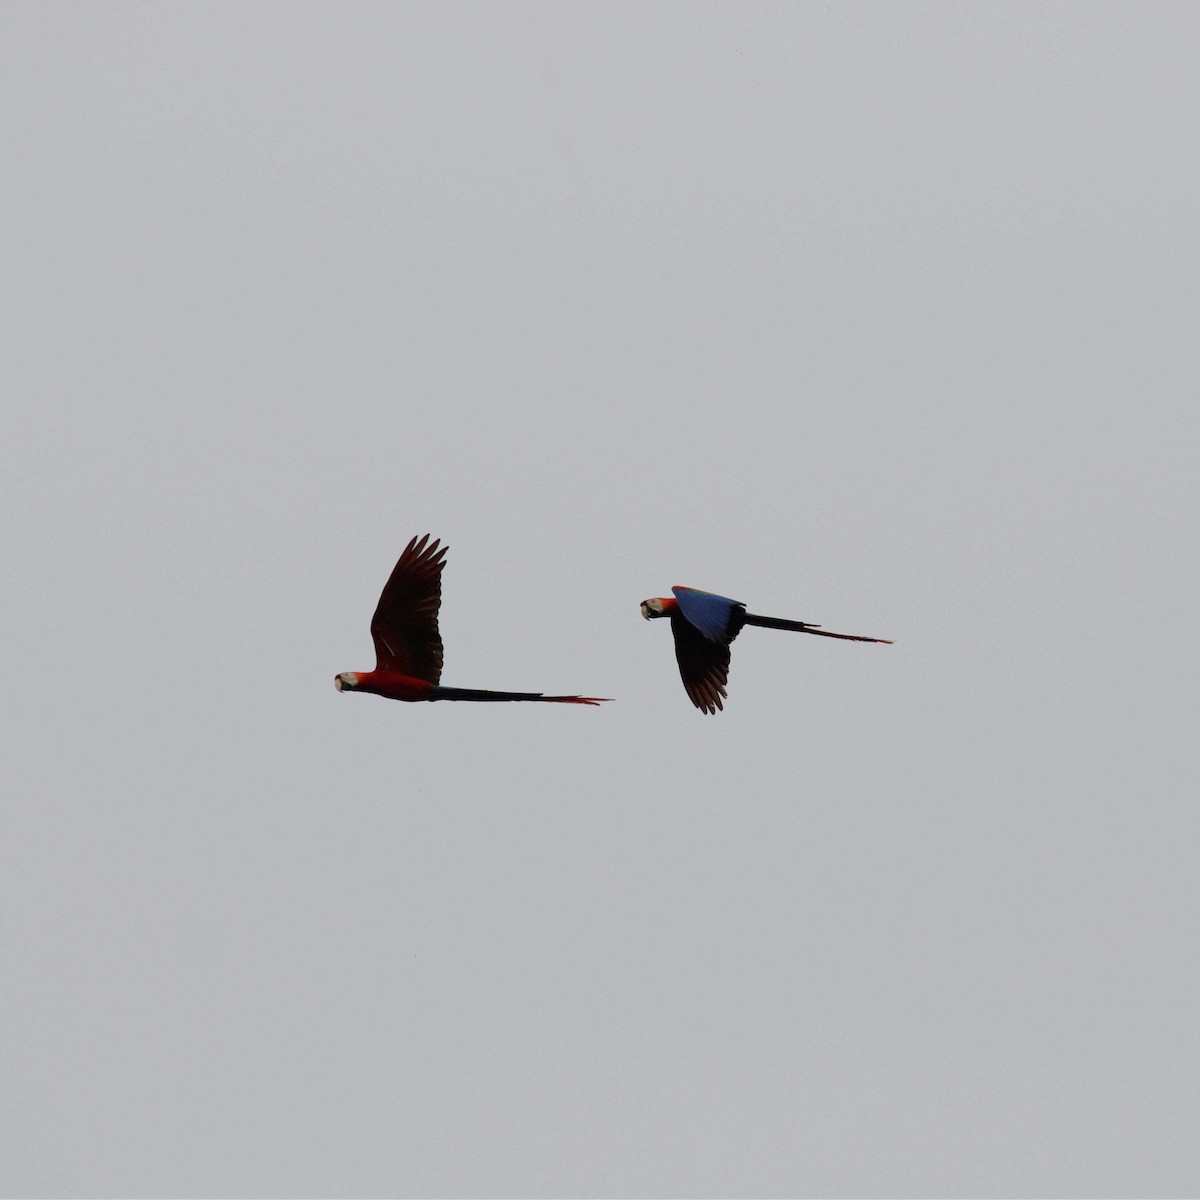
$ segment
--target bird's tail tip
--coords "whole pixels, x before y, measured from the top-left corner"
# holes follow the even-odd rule
[[[579,696],[544,696],[540,698],[546,702],[580,704],[596,706],[607,702],[611,702],[612,698],[598,698]]]

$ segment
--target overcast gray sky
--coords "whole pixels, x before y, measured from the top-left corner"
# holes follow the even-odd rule
[[[6,4],[0,14],[4,240],[2,389],[4,1046],[0,1184],[7,1195],[1196,1195],[1200,1188],[1197,663],[1198,6],[1180,4],[392,5]],[[450,543],[442,615],[447,685],[615,696],[607,707],[406,705],[334,692],[333,674],[374,664],[367,624],[381,586],[408,538],[427,531]],[[680,583],[739,597],[757,611],[896,640],[886,648],[748,629],[735,645],[727,711],[706,718],[686,701],[666,626],[641,621],[637,604]]]

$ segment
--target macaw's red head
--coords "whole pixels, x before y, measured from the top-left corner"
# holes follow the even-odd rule
[[[355,690],[359,685],[359,674],[356,672],[346,672],[337,675],[335,678],[335,687],[339,692],[343,690]]]
[[[647,620],[672,616],[678,606],[674,597],[648,599],[642,602],[640,606],[641,615]]]

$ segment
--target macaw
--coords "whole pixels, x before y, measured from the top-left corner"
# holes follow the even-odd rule
[[[678,665],[685,689],[693,704],[705,714],[714,714],[723,708],[730,658],[730,644],[745,625],[802,632],[839,639],[892,644],[890,640],[828,632],[811,623],[761,616],[747,612],[744,603],[711,593],[678,586],[672,588],[673,597],[653,598],[642,602],[640,609],[645,620],[670,617]]]
[[[441,598],[441,575],[448,546],[439,548],[439,539],[429,543],[429,534],[410,540],[382,591],[370,628],[376,651],[376,668],[370,672],[344,672],[334,677],[337,690],[362,691],[401,701],[529,701],[597,705],[603,700],[581,696],[547,696],[540,693],[522,693],[442,687],[439,683],[443,664],[443,648],[438,626],[438,614]]]

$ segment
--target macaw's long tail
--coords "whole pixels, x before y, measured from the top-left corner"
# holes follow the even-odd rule
[[[846,640],[887,644],[893,644],[891,640],[855,635],[840,634],[826,631],[810,623],[775,618],[746,613],[743,620],[744,624],[776,629],[803,632],[816,635]]]
[[[434,688],[431,694],[428,698],[432,701],[442,700],[488,702],[544,702],[595,705],[606,702],[606,698],[594,698],[579,696],[549,696],[539,693],[518,693],[473,689],[468,689],[438,686]]]

